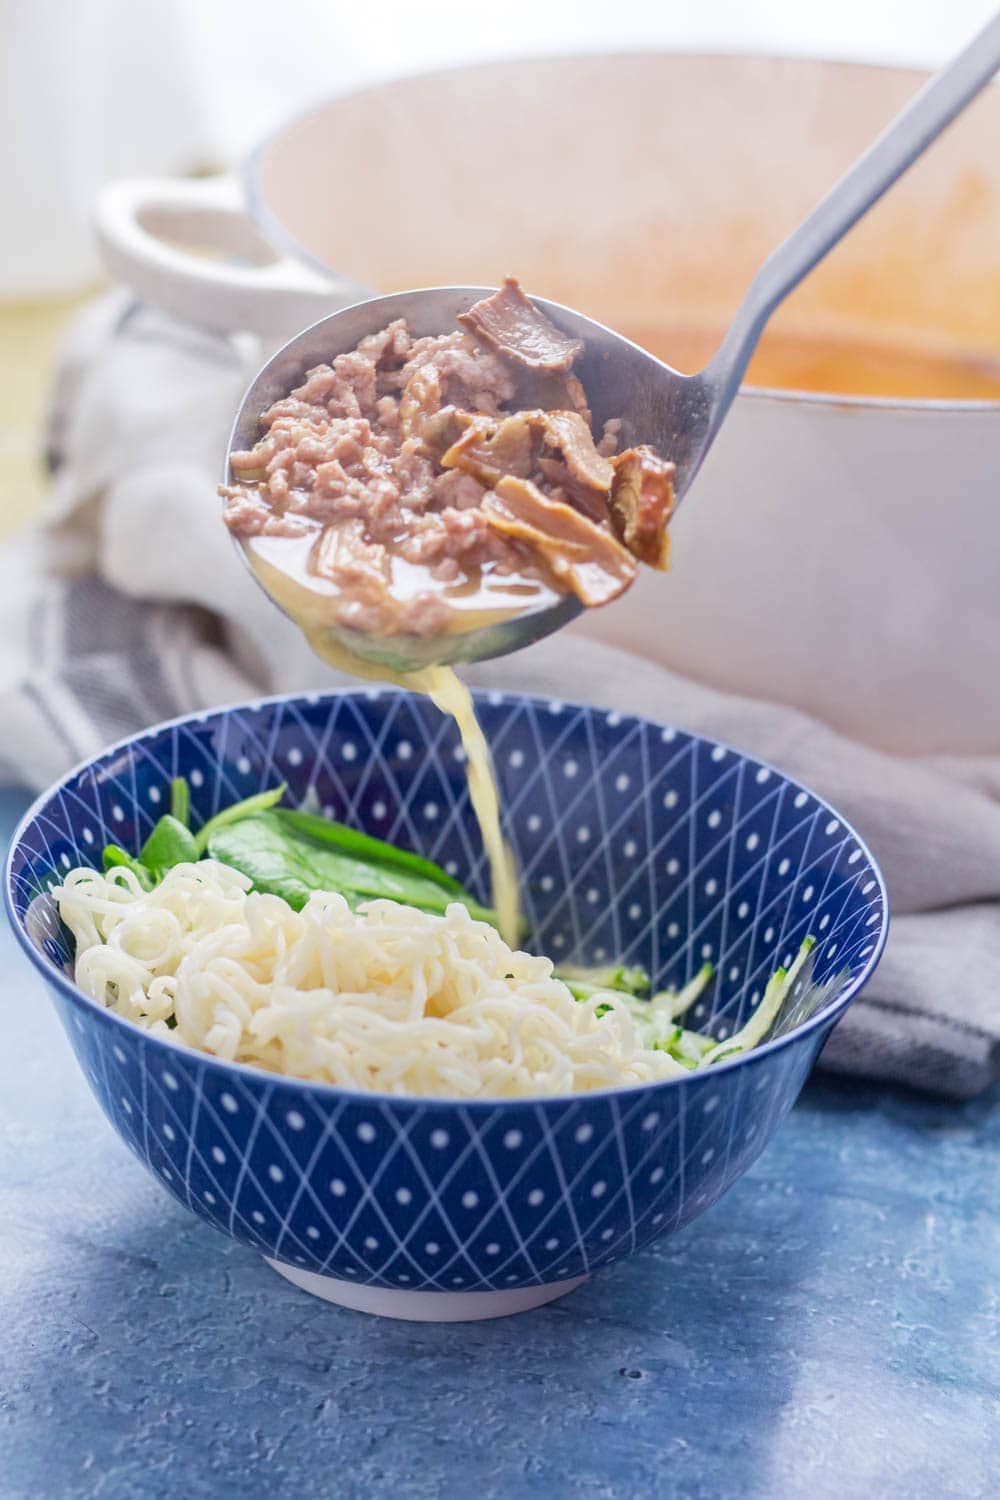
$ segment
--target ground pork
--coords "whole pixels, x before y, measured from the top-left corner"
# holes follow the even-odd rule
[[[442,590],[489,574],[532,579],[564,592],[565,576],[541,547],[504,532],[483,502],[498,480],[515,469],[505,461],[495,474],[482,455],[518,451],[516,472],[549,499],[574,506],[609,536],[614,528],[607,497],[621,421],[608,421],[596,447],[591,436],[585,391],[568,367],[578,348],[553,330],[549,345],[541,328],[506,289],[505,302],[487,321],[490,347],[468,331],[412,339],[404,320],[397,320],[329,363],[308,371],[302,384],[262,413],[260,437],[251,450],[231,454],[232,484],[223,487],[226,525],[245,542],[257,537],[296,537],[315,531],[308,567],[337,588],[331,607],[340,623],[375,634],[435,634],[447,625],[448,605]],[[428,569],[428,588],[393,597],[392,558]],[[521,365],[511,351],[519,336],[531,340],[534,365]],[[515,445],[491,439],[521,411]],[[526,330],[505,335],[504,317]]]

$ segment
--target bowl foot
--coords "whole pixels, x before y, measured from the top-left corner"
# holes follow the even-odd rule
[[[422,1322],[452,1322],[477,1321],[507,1316],[533,1309],[574,1291],[587,1278],[582,1276],[508,1291],[458,1292],[410,1291],[355,1284],[342,1279],[297,1268],[265,1257],[266,1263],[297,1287],[325,1300],[356,1311],[403,1320]]]

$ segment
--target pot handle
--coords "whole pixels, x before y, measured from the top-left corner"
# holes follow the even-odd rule
[[[224,334],[247,331],[269,339],[288,337],[331,312],[372,295],[367,289],[334,273],[322,273],[292,257],[278,257],[245,213],[240,183],[231,176],[202,179],[129,179],[108,184],[99,195],[96,208],[96,232],[104,263],[110,274],[130,287],[137,295],[188,321]],[[182,248],[184,244],[204,246],[209,255]]]

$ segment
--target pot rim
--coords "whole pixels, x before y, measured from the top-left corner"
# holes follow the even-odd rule
[[[518,63],[600,60],[621,61],[671,58],[710,62],[750,61],[765,63],[820,65],[851,70],[910,76],[917,86],[931,76],[927,70],[907,66],[836,57],[744,51],[653,50],[626,49],[619,51],[577,51],[537,53],[491,58],[382,78],[321,98],[291,114],[269,132],[246,154],[238,173],[250,217],[269,244],[327,276],[336,269],[311,252],[285,226],[267,204],[260,179],[265,152],[287,131],[342,100],[358,98],[413,79],[430,79]],[[789,404],[866,410],[943,411],[971,416],[1000,412],[1000,400],[871,396],[794,390],[779,387],[744,385],[740,387],[740,396]]]

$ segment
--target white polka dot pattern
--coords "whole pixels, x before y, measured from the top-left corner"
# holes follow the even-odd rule
[[[505,1288],[585,1273],[688,1221],[747,1168],[793,1101],[828,1027],[826,1022],[740,1064],[661,1086],[579,1098],[468,1104],[354,1096],[226,1066],[158,1041],[80,1000],[61,974],[71,955],[44,893],[53,871],[87,861],[109,839],[136,849],[159,814],[156,796],[174,773],[189,777],[196,824],[248,792],[287,778],[291,795],[445,862],[483,898],[486,874],[453,731],[428,704],[387,690],[272,703],[203,717],[149,733],[63,784],[29,816],[11,859],[11,898],[21,938],[53,988],[71,1042],[111,1123],[169,1192],[220,1229],[280,1260],[373,1284],[437,1290]],[[866,849],[829,808],[773,771],[726,749],[636,720],[560,704],[502,700],[479,705],[498,768],[508,831],[521,862],[527,914],[538,946],[579,961],[642,962],[660,983],[685,981],[709,955],[719,972],[698,1022],[720,1036],[740,1023],[773,967],[809,930],[821,935],[819,978],[845,968],[856,977],[879,956],[884,920],[881,886]]]

